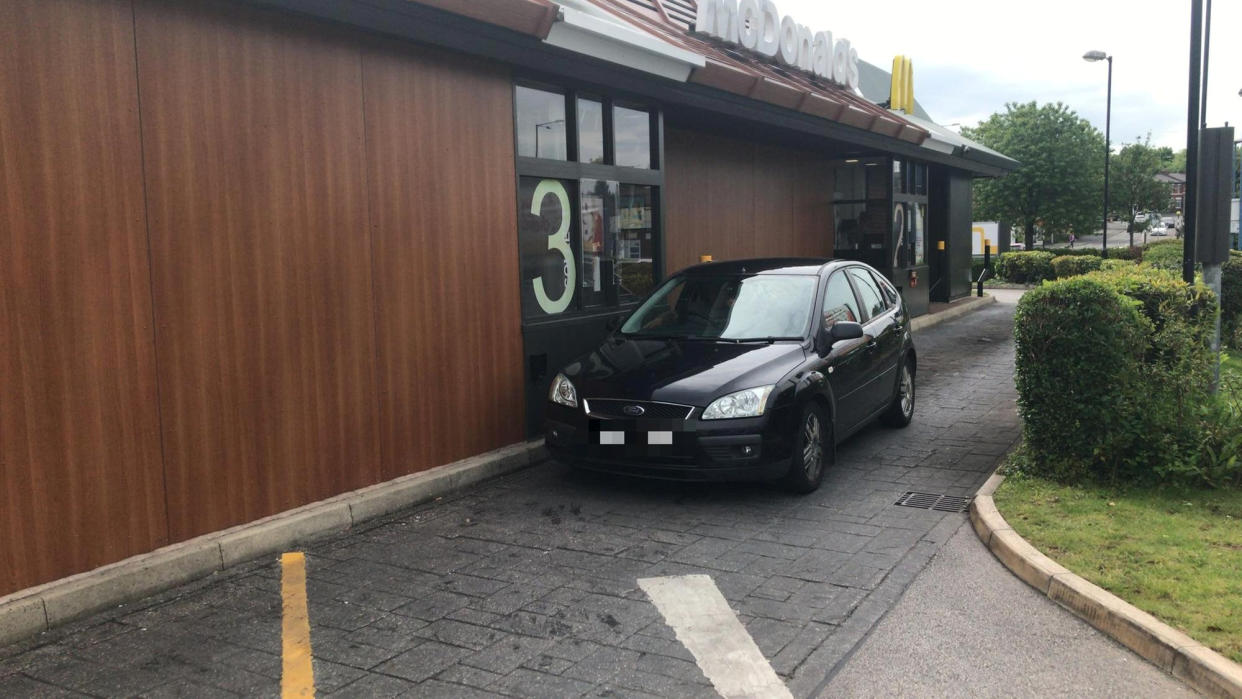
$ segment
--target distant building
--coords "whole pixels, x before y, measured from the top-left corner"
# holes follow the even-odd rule
[[[1183,210],[1186,177],[1184,173],[1170,173],[1160,172],[1155,177],[1158,182],[1169,183],[1171,190],[1169,210],[1181,213]]]

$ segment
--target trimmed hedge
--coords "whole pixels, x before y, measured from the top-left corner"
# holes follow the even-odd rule
[[[1054,272],[1052,266],[1053,253],[1044,251],[1019,251],[1006,253],[1000,256],[996,264],[996,273],[998,277],[1006,281],[1016,283],[1034,283],[1054,278]]]
[[[1151,244],[1144,249],[1142,255],[1142,262],[1156,268],[1176,272],[1181,272],[1183,259],[1183,246],[1180,240],[1162,241]]]
[[[1135,261],[1141,259],[1143,252],[1143,248],[1138,246],[1134,247],[1127,247],[1113,248],[1109,248],[1109,259],[1128,260]]]
[[[1130,260],[1118,259],[1108,258],[1110,259],[1102,259],[1101,262],[1100,269],[1106,271],[1126,270],[1135,267],[1135,262]]]
[[[1133,423],[1139,416],[1137,397],[1140,391],[1137,367],[1141,362],[1144,336],[1150,331],[1135,302],[1123,298],[1098,280],[1083,277],[1047,283],[1023,295],[1015,315],[1016,364],[1015,379],[1019,395],[1018,406],[1024,422],[1024,444],[1029,457],[1027,468],[1039,475],[1065,482],[1082,481],[1100,470],[1112,467],[1113,455],[1126,453],[1137,435],[1116,427]]]
[[[1222,285],[1221,302],[1222,324],[1222,339],[1231,346],[1238,349],[1242,349],[1242,251],[1232,250],[1229,258],[1222,267]]]
[[[1096,248],[1079,247],[1081,248],[1058,248],[1051,251],[1058,256],[1088,256],[1101,257],[1101,250]]]
[[[1219,432],[1218,418],[1211,417],[1209,387],[1212,359],[1208,344],[1216,308],[1213,293],[1201,284],[1187,285],[1171,272],[1132,266],[1047,283],[1021,298],[1016,317],[1017,366],[1016,378],[1030,468],[1040,475],[1067,482],[1090,478],[1116,481],[1122,479],[1220,482],[1219,467],[1209,479],[1203,449],[1205,436]]]
[[[1068,277],[1077,276],[1100,269],[1103,260],[1098,256],[1070,255],[1062,255],[1052,259],[1051,263],[1056,278],[1063,279]]]

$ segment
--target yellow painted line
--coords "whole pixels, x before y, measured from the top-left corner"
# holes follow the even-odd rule
[[[282,667],[282,697],[315,697],[315,691],[306,587],[306,571],[304,554],[300,552],[284,553],[281,558],[283,622],[282,627],[283,660]]]

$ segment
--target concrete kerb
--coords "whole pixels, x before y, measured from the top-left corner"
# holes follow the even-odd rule
[[[492,478],[539,463],[548,457],[541,439],[517,444],[327,499],[226,530],[202,536],[0,598],[0,646],[22,640],[82,616],[137,599],[218,572],[236,564],[345,531],[365,521],[405,509]]]
[[[982,297],[967,297],[956,302],[949,308],[934,314],[927,314],[914,318],[911,322],[911,331],[917,332],[945,321],[957,318],[965,314],[982,308],[997,301],[996,296],[986,295]]]
[[[977,493],[971,504],[969,512],[972,525],[980,539],[1011,572],[1049,598],[1167,672],[1208,696],[1242,698],[1242,667],[1154,617],[1069,571],[1037,550],[1013,530],[996,509],[992,496],[1004,477],[994,474]]]

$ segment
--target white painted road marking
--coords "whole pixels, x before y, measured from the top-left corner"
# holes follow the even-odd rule
[[[720,694],[728,699],[736,697],[792,698],[791,694],[775,672],[709,576],[705,574],[638,579],[638,583],[659,610],[682,644],[693,654],[699,667]]]

